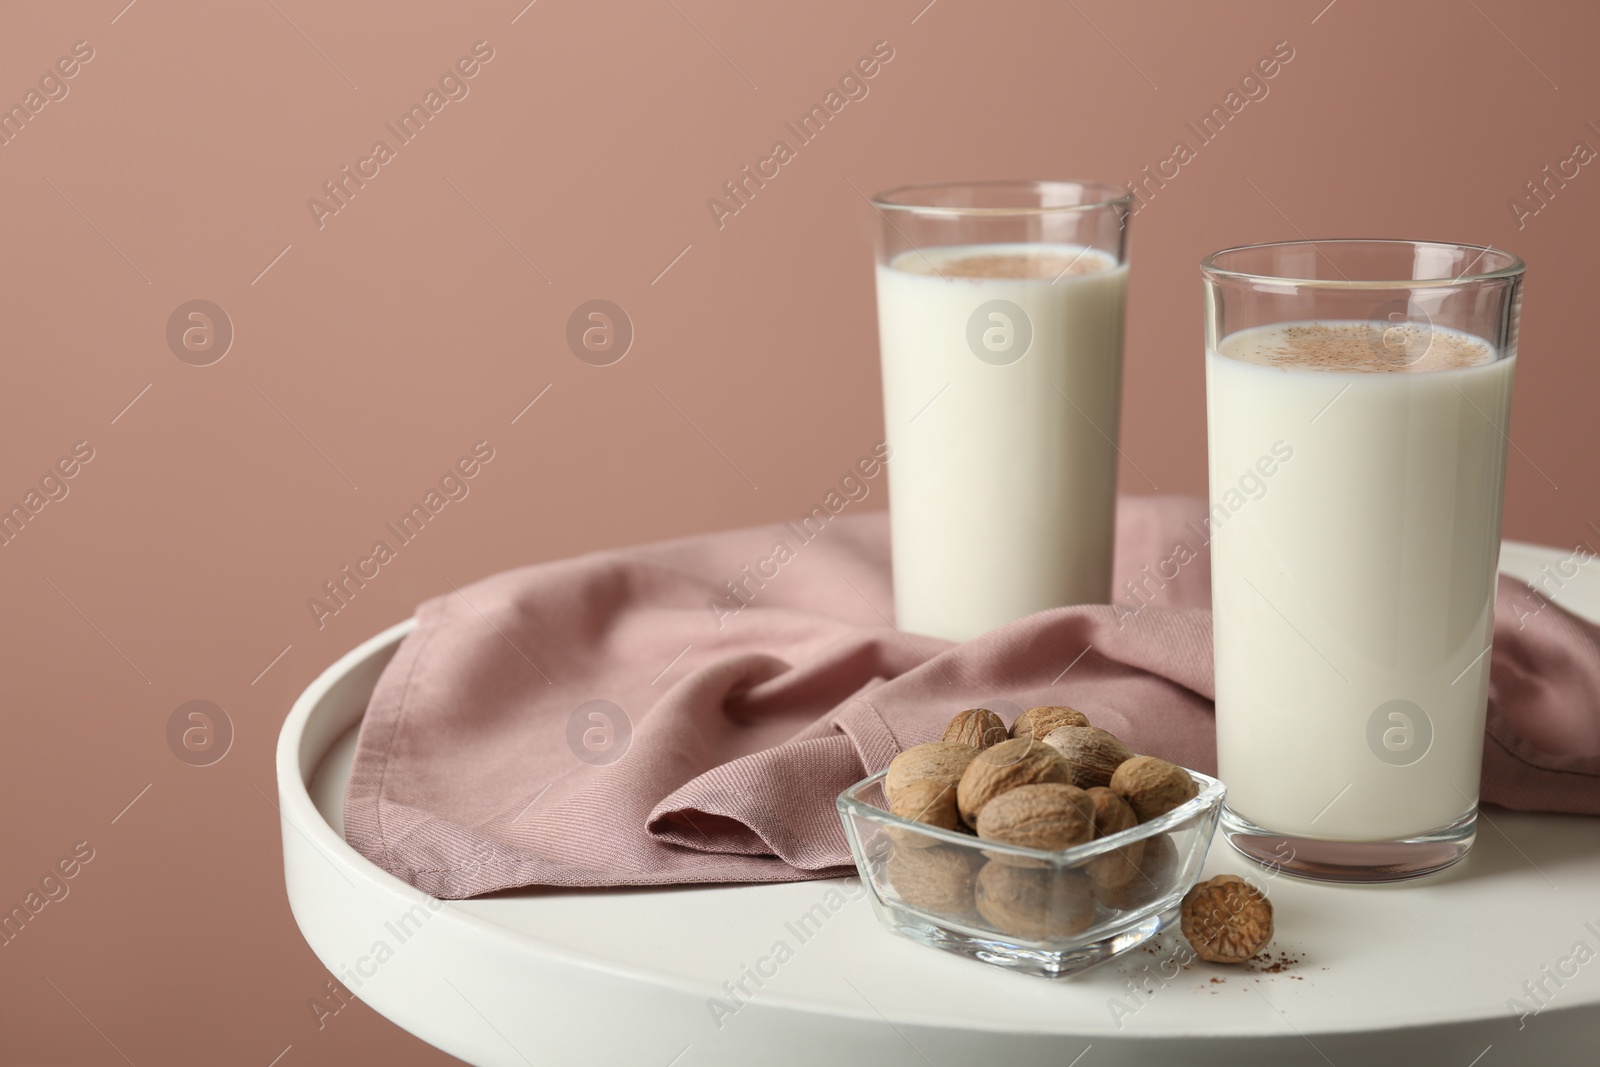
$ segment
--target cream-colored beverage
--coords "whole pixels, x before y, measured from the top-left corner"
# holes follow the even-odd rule
[[[1107,602],[1110,596],[1126,266],[1097,249],[1051,244],[999,244],[932,248],[903,253],[877,268],[877,298],[886,421],[896,622],[901,629],[961,641],[1038,610],[1067,604]]]
[[[1285,324],[1233,332],[1207,353],[1218,762],[1232,812],[1279,833],[1331,840],[1376,841],[1409,838],[1448,826],[1475,809],[1481,765],[1507,435],[1515,354],[1465,333],[1413,324],[1331,321]]]

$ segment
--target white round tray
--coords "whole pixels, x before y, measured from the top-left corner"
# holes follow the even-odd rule
[[[1600,960],[1576,962],[1600,951],[1600,819],[1488,811],[1469,860],[1435,877],[1385,887],[1337,887],[1274,879],[1279,951],[1297,961],[1277,975],[1179,962],[1183,944],[1172,935],[1073,980],[1047,982],[919,947],[880,928],[860,890],[840,880],[758,885],[576,891],[533,890],[453,903],[430,898],[369,863],[342,840],[342,802],[358,724],[377,678],[411,624],[406,621],[373,638],[335,663],[298,698],[281,732],[277,756],[287,890],[293,913],[310,947],[337,978],[375,1010],[426,1041],[474,1065],[584,1064],[689,1067],[702,1064],[1034,1065],[1359,1063],[1363,1065],[1571,1063],[1600,1033]],[[1590,565],[1554,597],[1572,609],[1600,620],[1600,565]],[[1566,553],[1507,542],[1502,570],[1531,579]],[[1217,840],[1206,870],[1261,875]],[[829,888],[851,888],[855,896],[830,911]]]

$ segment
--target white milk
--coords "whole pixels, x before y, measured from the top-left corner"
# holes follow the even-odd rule
[[[1207,356],[1219,771],[1233,812],[1278,833],[1320,839],[1396,840],[1444,827],[1472,810],[1478,798],[1508,425],[1515,352],[1497,360],[1488,342],[1449,330],[1413,336],[1385,349],[1379,324],[1292,324],[1233,333]],[[1406,348],[1427,354],[1409,366],[1382,353]]]
[[[876,271],[886,421],[896,620],[900,629],[961,641],[1038,610],[1070,603],[1109,602],[1116,481],[1123,321],[1127,268],[1103,252],[1062,245],[1022,244],[947,247],[907,253]],[[992,300],[1014,305],[979,311]],[[988,358],[976,355],[968,333]]]

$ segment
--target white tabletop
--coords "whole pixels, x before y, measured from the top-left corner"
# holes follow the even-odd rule
[[[764,885],[575,891],[534,890],[463,902],[434,902],[373,866],[342,841],[342,799],[365,695],[405,628],[402,624],[345,658],[304,695],[287,723],[279,757],[290,902],[312,948],[353,991],[401,1026],[475,1064],[563,1063],[677,1065],[721,1063],[1030,1064],[1196,1063],[1479,1064],[1592,1062],[1600,1021],[1600,819],[1486,810],[1469,859],[1438,876],[1384,887],[1338,887],[1280,878],[1268,880],[1278,931],[1271,951],[1290,960],[1279,974],[1181,961],[1182,940],[1171,934],[1085,975],[1052,983],[916,946],[881,929],[860,889],[804,941],[792,923],[841,880]],[[1569,607],[1600,619],[1600,566],[1589,566],[1557,595]],[[1566,554],[1507,543],[1501,569],[1528,578]],[[1263,876],[1218,837],[1205,870]],[[781,941],[793,952],[759,988],[745,975]]]

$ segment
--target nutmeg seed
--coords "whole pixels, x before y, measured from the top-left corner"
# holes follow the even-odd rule
[[[895,848],[885,866],[885,874],[895,894],[908,905],[930,912],[959,916],[970,912],[974,905],[974,884],[973,855],[965,848],[941,845],[935,847],[911,849]]]
[[[1146,822],[1174,809],[1196,796],[1199,788],[1190,774],[1179,766],[1153,756],[1136,756],[1117,766],[1109,786],[1127,800],[1141,822]]]
[[[1019,786],[997,795],[982,808],[976,826],[978,836],[983,839],[1048,851],[1067,848],[1089,841],[1094,831],[1094,803],[1083,790],[1067,784],[1043,783]],[[993,861],[1019,866],[1043,866],[1045,861],[1028,857],[1011,856],[1005,853],[988,853]]]
[[[1039,869],[1020,868],[991,860],[981,870],[975,884],[975,903],[978,911],[996,930],[1033,941],[1069,937],[1089,928],[1093,920],[1096,907],[1089,882],[1079,873],[1059,868]]]
[[[928,780],[953,784],[958,782],[969,764],[978,755],[978,750],[971,746],[947,742],[932,742],[910,747],[896,755],[889,765],[883,784],[884,792],[892,807],[899,792],[912,782]]]
[[[1036,738],[1042,740],[1053,730],[1063,726],[1089,726],[1089,721],[1081,711],[1065,706],[1039,706],[1023,711],[1012,725],[1011,734],[1013,738]]]
[[[1121,910],[1130,910],[1142,907],[1159,899],[1174,888],[1181,866],[1178,848],[1169,834],[1164,834],[1144,840],[1136,874],[1121,886],[1107,887],[1091,881],[1096,899],[1106,907]]]
[[[1085,789],[1097,786],[1109,786],[1112,775],[1119,765],[1134,756],[1130,748],[1114,735],[1100,728],[1089,726],[1063,726],[1052,731],[1044,737],[1045,743],[1060,752],[1071,768],[1071,783]]]
[[[942,740],[969,745],[979,749],[985,749],[1007,739],[1007,729],[998,715],[988,709],[976,708],[959,712],[946,726]]]
[[[1238,876],[1220,875],[1192,887],[1183,899],[1180,916],[1182,932],[1201,958],[1218,963],[1239,963],[1254,957],[1271,941],[1273,934],[1273,911],[1271,903],[1258,887]]]
[[[956,801],[956,786],[954,782],[928,779],[909,782],[899,790],[890,805],[890,810],[893,814],[909,820],[944,829],[955,830],[961,826]],[[889,832],[892,839],[898,844],[910,847],[929,847],[939,843],[936,839],[904,828],[890,826]]]
[[[970,826],[976,826],[981,809],[995,797],[1023,785],[1052,782],[1070,784],[1070,769],[1058,751],[1048,745],[1026,739],[1006,740],[982,751],[968,764],[958,783],[957,802],[961,818]]]
[[[1084,865],[1085,874],[1099,887],[1114,888],[1125,885],[1138,875],[1138,864],[1143,854],[1145,841],[1140,839],[1096,857]],[[1093,805],[1094,838],[1101,838],[1130,829],[1139,823],[1136,814],[1122,797],[1107,787],[1093,787],[1084,793]]]

